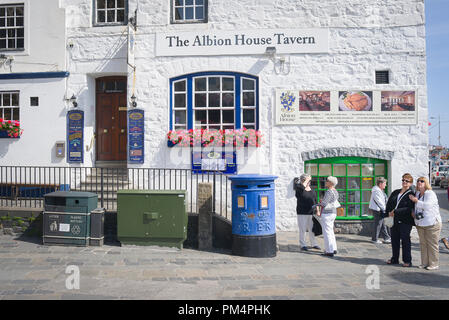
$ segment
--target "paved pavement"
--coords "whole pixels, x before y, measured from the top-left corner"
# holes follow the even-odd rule
[[[212,300],[257,299],[297,299],[301,300],[316,299],[402,299],[406,300],[425,299],[446,299],[449,286],[449,251],[440,243],[440,271],[421,270],[416,267],[389,266],[384,263],[391,255],[391,245],[371,243],[370,238],[356,235],[337,235],[339,254],[333,258],[325,257],[315,250],[300,252],[297,232],[277,232],[279,251],[275,258],[253,258],[233,256],[228,252],[207,252],[190,249],[179,250],[172,248],[105,245],[101,247],[78,247],[42,246],[38,238],[18,239],[5,235],[0,236],[0,299],[158,299]],[[420,259],[418,240],[414,232],[412,252],[414,265],[419,265]],[[445,231],[441,235],[449,235],[448,228],[449,211],[442,210]],[[77,266],[80,275],[79,289],[76,288],[75,271],[67,266]],[[321,235],[318,243],[324,244]],[[379,280],[376,286],[376,274]]]

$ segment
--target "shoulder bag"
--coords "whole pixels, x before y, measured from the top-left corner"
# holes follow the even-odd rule
[[[394,224],[394,217],[393,217],[387,216],[389,217],[384,218],[384,223],[387,227],[392,228]],[[411,191],[412,190],[409,190],[405,192],[404,193],[398,200],[394,210],[397,209],[398,206],[400,202],[405,195]]]
[[[325,210],[329,210],[334,209],[341,207],[341,205],[338,200],[338,195],[337,198],[334,202],[327,204],[324,208]]]

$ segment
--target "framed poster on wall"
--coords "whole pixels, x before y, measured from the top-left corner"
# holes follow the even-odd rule
[[[67,161],[70,163],[83,163],[83,158],[84,126],[84,112],[81,110],[70,110],[67,114]]]
[[[144,110],[138,109],[128,110],[128,162],[131,163],[140,163],[140,164],[144,162]]]

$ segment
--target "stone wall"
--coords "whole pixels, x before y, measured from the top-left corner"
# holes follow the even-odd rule
[[[10,235],[14,236],[19,235],[24,235],[34,237],[42,237],[42,212],[34,210],[16,210],[12,211],[0,210],[0,234]]]

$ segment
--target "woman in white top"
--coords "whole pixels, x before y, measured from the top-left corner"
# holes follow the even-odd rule
[[[428,270],[435,270],[439,268],[439,240],[442,224],[437,196],[432,189],[428,180],[426,177],[421,177],[417,179],[416,196],[410,195],[409,199],[415,203],[415,212],[412,214],[414,218],[419,237],[421,250],[421,260],[422,262],[420,268],[425,268]]]
[[[332,176],[328,176],[325,185],[328,189],[325,194],[323,198],[318,205],[318,206],[322,207],[321,218],[321,222],[324,241],[325,251],[323,255],[327,256],[332,257],[337,253],[337,245],[335,236],[334,231],[334,222],[336,218],[336,208],[334,205],[339,196],[337,191],[335,188],[338,182],[337,178]],[[329,204],[328,208],[325,207]]]

